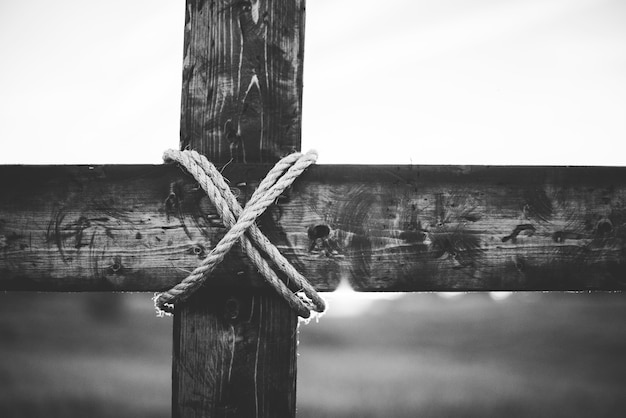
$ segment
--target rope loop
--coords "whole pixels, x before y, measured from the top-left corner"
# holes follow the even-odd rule
[[[275,165],[261,182],[244,208],[240,206],[223,177],[216,167],[203,156],[192,150],[167,150],[162,157],[166,163],[177,163],[184,167],[195,179],[216,208],[225,226],[230,229],[199,265],[186,278],[166,292],[155,295],[154,302],[160,315],[171,314],[175,303],[183,301],[202,285],[210,273],[238,240],[244,251],[266,280],[287,302],[298,315],[304,318],[309,318],[312,310],[322,313],[325,309],[325,303],[313,287],[289,262],[256,226],[255,221],[303,171],[317,160],[317,153],[313,151],[305,153],[293,153],[283,158]],[[274,268],[280,269],[287,278],[288,285],[279,278]],[[261,254],[259,249],[266,253],[266,258]],[[274,269],[268,262],[267,258],[272,261]]]

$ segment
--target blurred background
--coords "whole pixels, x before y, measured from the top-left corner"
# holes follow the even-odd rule
[[[415,0],[363,1],[314,0],[307,3],[303,117],[303,149],[317,148],[324,163],[625,165],[620,148],[626,133],[626,3],[618,0]],[[411,417],[415,416],[512,417],[622,417],[626,408],[626,297],[621,294],[541,293],[442,295],[356,295],[343,290],[332,298],[329,314],[300,328],[298,407],[300,417]],[[162,150],[178,146],[184,12],[184,0],[35,1],[0,0],[0,164],[160,163]],[[0,293],[0,417],[166,417],[170,415],[172,321],[155,317],[149,294],[46,294]]]
[[[623,417],[626,410],[626,296],[613,293],[516,293],[506,297],[481,293],[443,297],[437,293],[378,297],[342,293],[339,298],[330,296],[330,311],[319,321],[301,325],[298,364],[298,418],[424,417]],[[172,320],[156,317],[149,294],[12,294],[0,294],[0,409],[2,417],[90,417],[95,418],[170,417]]]

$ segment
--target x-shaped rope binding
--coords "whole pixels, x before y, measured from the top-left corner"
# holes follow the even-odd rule
[[[176,162],[183,166],[196,180],[208,196],[216,208],[226,227],[231,227],[226,234],[193,272],[170,290],[156,295],[154,301],[160,313],[173,313],[174,303],[183,301],[202,285],[210,273],[238,240],[245,252],[266,280],[287,302],[292,309],[301,317],[308,318],[311,310],[321,312],[325,311],[325,303],[312,286],[289,262],[256,226],[255,221],[303,171],[317,160],[317,154],[312,150],[305,154],[293,153],[283,158],[275,165],[261,182],[244,209],[240,206],[220,172],[203,156],[194,151],[167,150],[163,157],[165,162]],[[290,287],[279,278],[276,273],[259,251],[260,248],[276,267],[286,275]]]

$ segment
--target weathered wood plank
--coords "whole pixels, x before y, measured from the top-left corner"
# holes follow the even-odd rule
[[[181,119],[181,149],[191,148],[215,161],[222,162],[230,161],[257,163],[275,162],[279,157],[300,149],[304,36],[305,0],[241,1],[225,0],[219,1],[187,0]]]
[[[300,130],[302,87],[302,64],[304,44],[304,0],[234,1],[187,0],[186,7],[185,50],[181,118],[181,148],[196,150],[214,162],[223,163],[230,161],[248,163],[275,162],[283,155],[300,148]],[[176,305],[174,326],[173,377],[173,417],[295,417],[297,318],[284,301],[271,292],[258,288],[232,294],[200,290],[191,299]],[[222,272],[222,277],[246,280],[253,278],[250,269]],[[277,229],[271,217],[258,221],[262,227]],[[208,305],[227,308],[227,318],[222,312],[211,309]],[[281,237],[277,243],[287,244]],[[212,237],[213,244],[221,237]],[[240,311],[241,320],[233,311]]]
[[[626,287],[626,168],[596,167],[314,166],[308,170],[265,216],[262,229],[319,290],[332,290],[342,278],[350,281],[357,290],[427,291],[432,290],[618,290]],[[0,290],[163,290],[183,278],[225,231],[209,201],[182,171],[172,166],[1,166],[0,177]],[[207,285],[255,286],[262,282],[237,249],[223,264]],[[231,164],[223,170],[243,204],[269,166]]]
[[[173,417],[199,416],[220,417],[288,417],[295,413],[296,399],[295,394],[297,317],[285,302],[272,290],[261,290],[238,289],[221,289],[195,293],[182,307],[177,307],[174,319]]]

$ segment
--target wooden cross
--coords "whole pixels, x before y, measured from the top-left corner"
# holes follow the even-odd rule
[[[626,173],[625,168],[575,167],[409,166],[339,166],[313,166],[259,221],[261,229],[281,251],[320,291],[332,291],[343,280],[359,291],[602,290],[622,290],[626,285]],[[162,291],[181,281],[226,231],[207,197],[179,167],[162,165],[106,166],[0,166],[0,290],[105,291]],[[300,148],[305,0],[241,1],[187,0],[186,8],[180,148],[196,149],[220,166],[242,204],[277,158]],[[296,316],[266,285],[242,253],[235,249],[191,301],[176,307],[174,319],[173,417],[293,417],[296,405]]]

